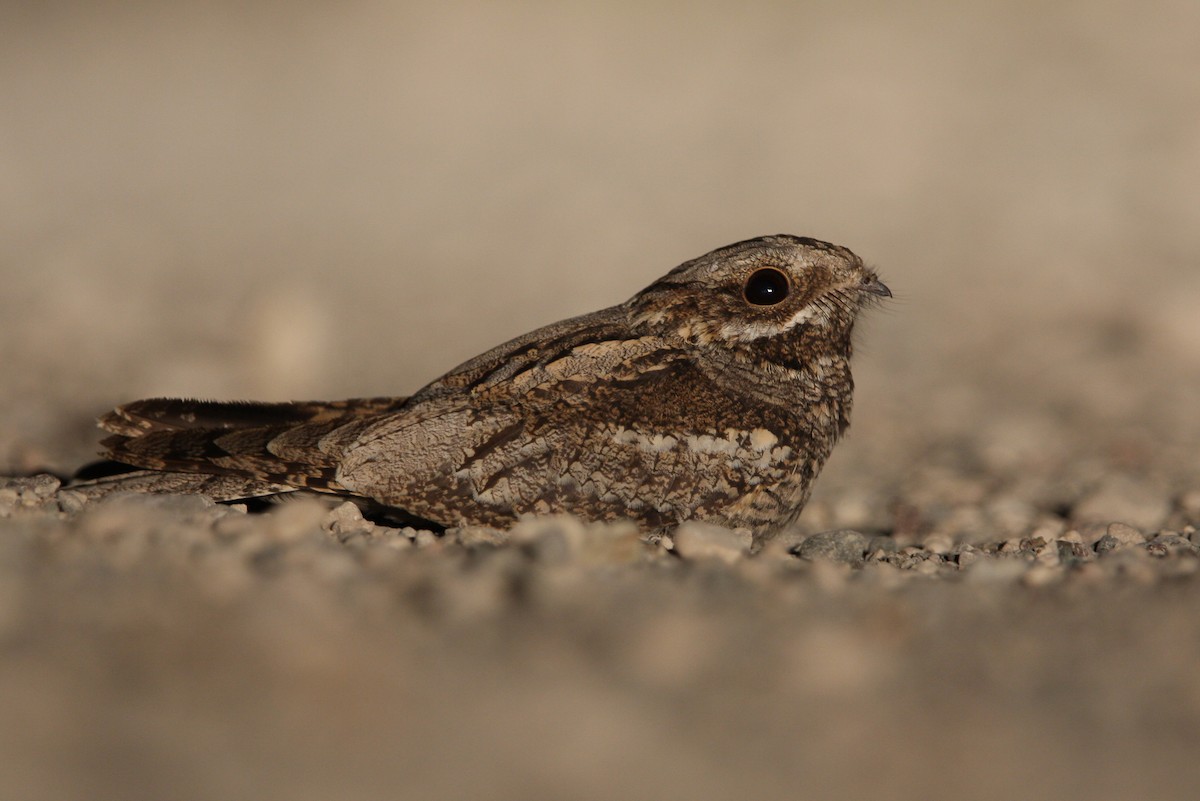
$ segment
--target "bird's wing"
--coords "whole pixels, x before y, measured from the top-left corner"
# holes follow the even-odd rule
[[[673,349],[657,337],[632,335],[624,307],[615,307],[543,328],[504,344],[461,365],[415,394],[408,405],[398,411],[348,426],[329,437],[329,449],[341,453],[335,482],[348,490],[447,524],[473,519],[512,522],[512,507],[499,492],[492,507],[471,508],[508,474],[520,473],[520,465],[536,462],[580,425],[599,386],[631,381],[689,356],[683,351]],[[539,469],[527,470],[529,480],[538,481]],[[579,411],[562,413],[564,405]]]
[[[576,511],[593,518],[636,517],[651,527],[688,516],[702,503],[725,503],[746,491],[745,482],[754,480],[757,461],[773,471],[771,431],[785,429],[787,410],[775,406],[743,408],[730,388],[718,384],[702,369],[685,343],[632,334],[628,326],[590,316],[594,325],[577,325],[557,336],[541,331],[477,358],[417,394],[406,408],[336,431],[341,454],[337,485],[448,526],[473,521],[505,526],[522,513]],[[638,508],[639,487],[650,497],[643,510]]]

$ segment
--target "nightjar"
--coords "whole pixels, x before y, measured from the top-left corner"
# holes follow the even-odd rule
[[[540,328],[473,358],[409,396],[326,402],[254,403],[153,399],[123,405],[100,419],[108,458],[143,470],[76,485],[88,495],[118,490],[201,492],[226,501],[302,491],[346,496],[404,519],[445,527],[473,524],[506,527],[525,514],[571,513],[588,520],[631,519],[646,531],[660,531],[690,519],[750,529],[759,541],[795,520],[809,498],[814,480],[848,424],[852,401],[851,336],[858,312],[891,291],[847,248],[808,238],[779,234],[740,242],[684,263],[622,304]]]

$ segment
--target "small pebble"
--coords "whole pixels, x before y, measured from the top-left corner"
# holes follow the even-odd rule
[[[562,563],[575,559],[582,548],[585,537],[585,524],[577,518],[568,515],[528,518],[518,522],[509,532],[510,541],[522,546],[539,561],[554,563]]]
[[[1103,554],[1119,549],[1144,544],[1146,539],[1139,530],[1125,523],[1112,523],[1107,528],[1105,535],[1098,540],[1095,546],[1096,553]]]
[[[1024,545],[1025,541],[1020,538],[1014,538],[1003,541],[1000,546],[997,552],[1002,555],[1011,556],[1022,554],[1026,549]]]
[[[53,476],[46,474],[40,474],[29,477],[0,478],[0,514],[8,514],[18,508],[32,509],[42,507],[52,499],[60,486],[60,481]]]
[[[87,503],[87,498],[83,494],[70,490],[62,490],[56,495],[56,500],[60,511],[66,514],[71,515],[77,514],[83,510]]]
[[[947,554],[954,548],[954,542],[949,536],[940,534],[931,536],[924,542],[923,546],[925,549],[938,554]]]
[[[2,487],[0,490],[0,513],[10,513],[16,506],[20,497],[20,493],[15,487]]]
[[[1142,532],[1136,528],[1128,524],[1120,522],[1116,522],[1109,525],[1106,534],[1114,538],[1123,545],[1135,545],[1143,543],[1146,539]]]
[[[358,506],[354,502],[347,501],[339,505],[328,514],[323,522],[323,527],[332,534],[337,541],[344,543],[355,536],[368,535],[375,529],[375,523],[364,519]]]
[[[912,567],[913,571],[920,575],[931,576],[937,575],[940,570],[940,564],[932,560],[919,560]]]
[[[1163,533],[1151,540],[1147,545],[1147,551],[1151,556],[1164,557],[1180,554],[1196,554],[1197,548],[1187,538],[1174,533]]]
[[[1094,552],[1085,546],[1081,542],[1065,539],[1056,540],[1057,545],[1058,559],[1061,564],[1068,566],[1072,566],[1082,562],[1087,561],[1094,557]]]
[[[734,530],[700,522],[691,521],[683,524],[674,533],[674,546],[677,553],[686,559],[712,559],[731,564],[741,559],[748,554],[752,543],[750,532],[746,530]]]
[[[979,551],[974,547],[970,545],[963,545],[956,551],[955,560],[960,568],[966,568],[977,562],[981,557]]]
[[[331,513],[326,503],[314,498],[285,496],[287,499],[280,502],[263,515],[265,525],[250,525],[250,529],[267,541],[274,543],[291,543],[309,540],[322,541],[326,536],[326,521]],[[233,520],[240,521],[249,519],[244,515],[232,515]],[[341,514],[349,516],[353,514],[347,510]]]
[[[489,527],[477,526],[465,526],[447,531],[447,536],[452,536],[460,544],[468,548],[489,547],[500,546],[508,542],[509,532]]]
[[[419,548],[426,548],[438,545],[441,540],[434,532],[422,529],[416,531],[413,540],[414,544]]]
[[[861,566],[864,562],[871,540],[860,532],[852,530],[838,530],[815,534],[807,538],[794,549],[795,555],[807,560],[823,560],[855,566]]]

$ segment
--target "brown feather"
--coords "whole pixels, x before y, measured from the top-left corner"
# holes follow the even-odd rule
[[[473,524],[504,526],[529,513],[570,512],[595,520],[630,518],[649,530],[693,519],[752,529],[759,539],[790,523],[805,505],[815,478],[849,421],[854,386],[849,367],[852,328],[859,313],[889,291],[852,251],[816,240],[781,235],[739,242],[683,264],[623,304],[538,329],[469,360],[408,398],[371,398],[329,402],[247,403],[154,399],[122,405],[100,420],[110,458],[169,476],[158,481],[143,473],[128,481],[141,487],[203,486],[223,499],[299,489],[352,495],[446,526]]]

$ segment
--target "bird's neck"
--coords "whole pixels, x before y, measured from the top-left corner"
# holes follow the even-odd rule
[[[852,402],[853,380],[849,364],[852,348],[850,330],[833,337],[828,331],[804,327],[785,336],[760,339],[716,349],[709,361],[712,371],[710,376],[733,393],[753,396],[768,403],[789,407],[801,416],[815,411],[836,421],[839,434],[847,426]]]

